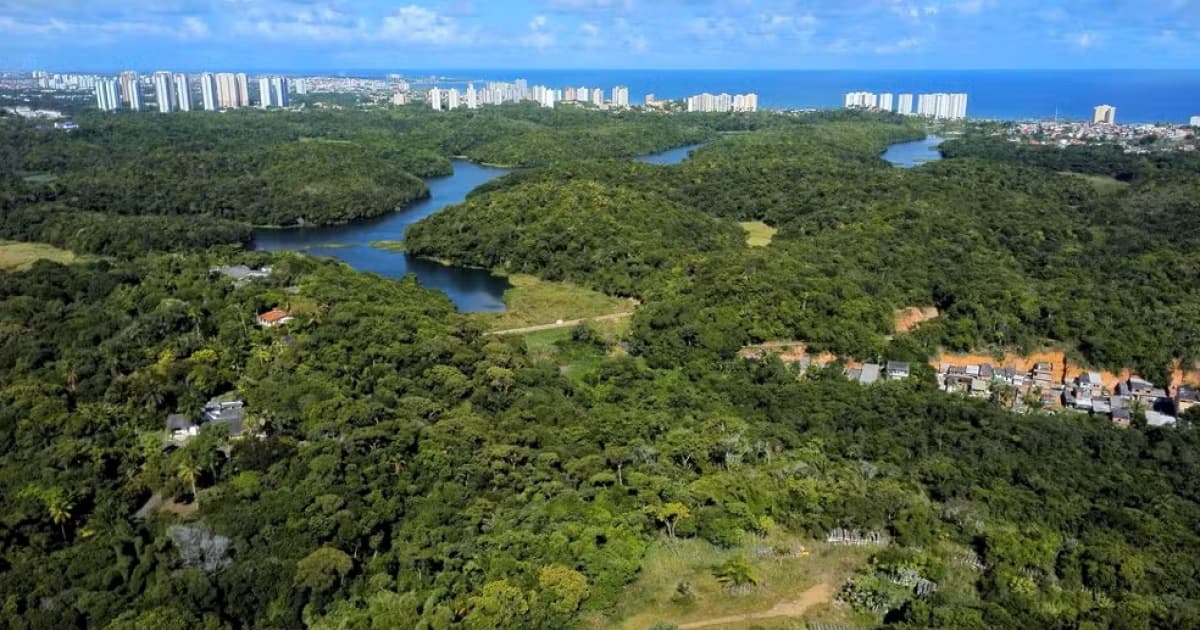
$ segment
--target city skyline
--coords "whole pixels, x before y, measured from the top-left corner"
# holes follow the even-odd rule
[[[95,0],[91,2],[10,0],[0,11],[0,68],[15,70],[41,69],[105,72],[123,68],[173,67],[185,72],[234,67],[282,72],[354,69],[432,68],[625,69],[1000,69],[1196,68],[1200,53],[1200,13],[1194,0],[1172,0],[1156,3],[1086,0],[865,0],[854,4],[827,0],[705,0],[700,2],[632,0],[515,0],[484,3],[477,0],[403,0],[399,3],[357,0],[259,0],[251,3],[222,0]]]

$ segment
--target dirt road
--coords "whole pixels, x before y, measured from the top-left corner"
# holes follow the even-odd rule
[[[682,624],[678,626],[680,630],[691,630],[713,626],[763,619],[786,617],[793,618],[802,616],[807,610],[830,601],[835,593],[833,586],[824,582],[803,592],[798,599],[779,603],[770,609],[765,611],[715,618]]]
[[[633,312],[622,312],[596,317],[561,321],[554,323],[531,326],[497,331],[486,332],[484,336],[499,335],[507,335],[526,334],[534,332],[572,327],[587,322],[614,321],[631,316]]]

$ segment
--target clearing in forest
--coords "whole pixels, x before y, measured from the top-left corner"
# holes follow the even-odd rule
[[[60,249],[44,243],[14,242],[0,240],[0,271],[19,271],[29,269],[36,260],[44,259],[65,264],[76,262],[78,258],[72,251]]]
[[[895,314],[895,322],[894,329],[896,333],[905,333],[911,331],[924,322],[937,318],[940,314],[937,308],[932,306],[922,307],[913,306],[902,309],[896,309]]]
[[[774,236],[778,230],[760,221],[751,221],[747,222],[738,222],[746,233],[746,237],[747,245],[751,247],[767,247],[772,241]]]
[[[502,313],[482,313],[477,315],[488,331],[520,331],[527,328],[533,329],[525,332],[571,326],[571,322],[602,317],[622,317],[636,308],[637,303],[632,300],[613,297],[569,283],[545,281],[531,275],[514,275],[507,278],[512,286],[503,296],[508,310]]]
[[[860,619],[847,608],[833,609],[832,602],[839,588],[852,573],[866,562],[873,549],[841,547],[780,535],[764,539],[751,537],[743,545],[730,549],[720,548],[698,539],[663,540],[654,544],[644,558],[638,579],[626,588],[615,609],[623,616],[618,619],[594,618],[589,625],[595,628],[614,628],[622,630],[643,630],[657,623],[673,624],[681,629],[694,628],[728,629],[761,626],[764,620],[784,621],[818,617],[822,620],[856,625]],[[760,585],[735,592],[725,589],[715,574],[720,566],[735,558],[743,558]]]

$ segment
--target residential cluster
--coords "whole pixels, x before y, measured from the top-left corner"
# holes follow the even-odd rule
[[[426,94],[426,101],[433,110],[452,110],[460,108],[476,109],[484,105],[498,105],[506,103],[527,101],[537,103],[543,107],[552,108],[559,102],[589,103],[598,107],[624,108],[629,106],[629,89],[625,86],[613,87],[607,100],[603,88],[573,87],[557,89],[541,85],[529,86],[526,80],[518,79],[513,82],[488,82],[479,90],[474,83],[467,83],[466,89],[432,87]]]
[[[935,119],[950,120],[958,120],[967,118],[968,93],[935,93],[914,95],[909,93],[896,95],[892,93],[878,93],[860,91],[846,93],[844,97],[844,106],[848,109],[863,109],[896,113],[908,116],[918,116]]]
[[[93,82],[97,105],[103,112],[124,109],[140,112],[144,106],[144,93],[153,94],[154,108],[163,113],[201,109],[215,111],[251,107],[252,98],[260,108],[285,107],[290,106],[290,94],[293,88],[291,79],[280,76],[259,76],[254,83],[257,90],[252,94],[250,77],[245,73],[202,73],[195,75],[158,71],[149,76],[141,76],[135,71],[125,71],[114,77],[95,77]],[[303,80],[297,80],[296,90],[301,94],[305,91]]]
[[[706,93],[686,98],[687,112],[753,112],[758,110],[758,95],[753,93],[732,95],[725,93],[715,95]]]
[[[1143,154],[1159,151],[1196,151],[1200,142],[1194,126],[1164,123],[1152,124],[1119,124],[1102,122],[1041,121],[1011,124],[996,134],[1006,136],[1009,141],[1022,144],[1064,147],[1095,144],[1110,144],[1122,147],[1125,152]],[[1111,115],[1115,121],[1115,110]]]
[[[941,363],[938,370],[937,383],[942,390],[993,401],[1019,413],[1034,408],[1050,411],[1066,410],[1090,413],[1108,418],[1117,426],[1128,427],[1136,414],[1142,413],[1150,427],[1175,425],[1178,416],[1198,402],[1197,390],[1186,386],[1177,386],[1173,395],[1143,378],[1132,376],[1112,382],[1108,387],[1099,372],[1085,372],[1073,377],[1067,377],[1065,367],[1057,368],[1052,362],[1036,362],[1028,371],[1009,366],[999,367],[989,363],[961,364]]]

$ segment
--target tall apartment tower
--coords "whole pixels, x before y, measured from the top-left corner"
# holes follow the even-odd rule
[[[435,87],[428,91],[428,101],[432,109],[439,112],[442,108],[441,90]]]
[[[179,111],[188,112],[192,110],[191,99],[191,90],[187,75],[180,73],[176,73],[173,78],[175,94]]]
[[[176,109],[177,101],[174,90],[174,84],[171,73],[166,71],[158,71],[153,74],[153,81],[157,108],[160,113],[169,113]]]
[[[893,107],[894,95],[891,93],[881,93],[878,98],[878,109],[889,112],[893,111]]]
[[[1094,110],[1093,122],[1097,124],[1116,124],[1116,108],[1109,105],[1098,105]]]
[[[270,77],[259,77],[258,86],[260,100],[259,107],[265,109],[272,105],[272,97],[270,83]]]
[[[219,108],[217,85],[214,74],[206,72],[201,74],[200,79],[200,83],[203,109],[209,111],[217,111]]]
[[[629,104],[629,92],[627,86],[615,86],[612,91],[612,95],[611,104],[620,107],[627,107]]]
[[[249,85],[248,78],[245,73],[237,73],[236,77],[238,100],[238,107],[250,107]]]
[[[900,94],[898,100],[897,113],[904,115],[913,115],[913,94]]]
[[[270,86],[273,104],[278,107],[286,107],[290,106],[289,80],[285,77],[278,77],[271,77]]]
[[[102,111],[108,112],[115,111],[120,108],[121,104],[120,89],[118,79],[97,79],[95,86],[95,92],[97,100],[97,106]]]
[[[233,109],[241,106],[241,98],[239,94],[239,82],[237,76],[231,73],[217,73],[215,77],[216,86],[217,104],[220,109]]]

